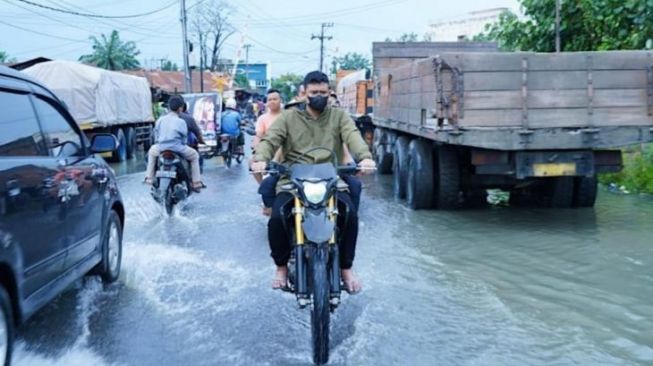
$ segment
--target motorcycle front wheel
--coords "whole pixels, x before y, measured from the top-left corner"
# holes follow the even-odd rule
[[[329,294],[330,288],[328,278],[328,247],[325,245],[316,247],[311,263],[312,288],[313,296],[311,318],[313,349],[313,362],[318,365],[327,364],[329,357],[329,335],[330,313]]]

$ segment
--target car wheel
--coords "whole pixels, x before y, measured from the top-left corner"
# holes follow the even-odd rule
[[[0,365],[9,366],[11,359],[13,341],[14,331],[14,327],[11,303],[8,295],[4,288],[0,285]]]
[[[104,283],[113,283],[118,279],[121,267],[122,249],[122,228],[120,220],[117,213],[112,210],[109,215],[109,219],[104,232],[102,250],[102,260],[96,268],[95,273],[100,275]]]

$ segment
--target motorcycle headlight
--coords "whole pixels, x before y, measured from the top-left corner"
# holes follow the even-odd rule
[[[312,182],[303,182],[304,193],[306,198],[310,203],[314,204],[318,204],[323,201],[327,192],[327,186],[326,182],[310,183]]]

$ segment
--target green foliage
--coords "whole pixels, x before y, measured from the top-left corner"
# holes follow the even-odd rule
[[[400,37],[397,40],[397,42],[417,42],[418,40],[418,36],[416,33],[412,32],[410,33],[405,33]]]
[[[0,51],[0,63],[12,63],[17,62],[17,59],[15,58],[10,58],[8,54],[4,51]]]
[[[301,75],[291,73],[287,73],[282,75],[277,78],[272,79],[271,84],[271,88],[275,89],[280,90],[282,98],[286,102],[292,100],[296,93],[300,84],[303,82],[303,76]]]
[[[96,36],[89,37],[93,42],[93,53],[80,56],[79,61],[96,65],[98,67],[110,70],[121,70],[138,68],[140,65],[136,58],[140,53],[134,42],[130,41],[126,42],[120,40],[118,32],[114,29],[108,39],[103,33],[100,40]]]
[[[625,186],[627,190],[653,194],[653,145],[649,145],[642,148],[638,148],[631,152],[624,152],[624,168],[621,172],[612,174],[604,174],[599,177],[600,182],[604,184],[614,183],[620,186]]]
[[[339,57],[333,60],[339,64],[339,68],[343,70],[356,70],[367,69],[371,67],[371,62],[361,54],[353,52],[355,53],[348,53],[343,56],[345,57]]]
[[[161,67],[162,71],[178,71],[179,69],[177,64],[169,60],[164,60]]]
[[[561,23],[560,27],[561,47],[562,51],[583,51],[637,49],[653,48],[653,0],[562,0],[560,13]],[[486,26],[486,31],[474,37],[474,41],[497,41],[501,49],[511,51],[555,52],[555,0],[519,0],[526,18],[521,20],[515,14],[508,11],[501,14],[498,22]]]
[[[247,89],[250,87],[249,82],[247,78],[244,74],[240,73],[235,76],[234,81],[234,85],[237,87]]]

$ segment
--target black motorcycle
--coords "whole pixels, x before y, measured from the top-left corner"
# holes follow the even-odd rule
[[[240,165],[244,159],[244,152],[240,150],[237,144],[237,137],[232,136],[228,134],[221,134],[219,137],[217,149],[217,155],[222,157],[227,168],[230,168],[234,159]]]
[[[337,210],[337,197],[340,191],[347,188],[339,184],[338,174],[355,174],[359,169],[355,166],[337,167],[333,163],[313,164],[300,164],[287,167],[271,161],[266,171],[271,174],[289,176],[291,183],[284,185],[281,190],[294,195],[291,224],[288,230],[292,239],[291,257],[288,264],[288,285],[283,290],[295,294],[299,308],[310,307],[313,348],[313,359],[316,364],[328,363],[329,353],[329,334],[330,314],[340,305],[340,297],[345,285],[341,283],[341,273],[339,255],[337,220],[338,215],[346,214]],[[335,157],[334,151],[323,148],[316,148],[327,150]]]
[[[189,197],[192,191],[192,185],[190,173],[190,164],[180,155],[171,151],[163,151],[158,158],[157,164],[157,168],[151,192],[152,196],[158,203],[163,204],[168,215],[172,214],[175,205]]]

